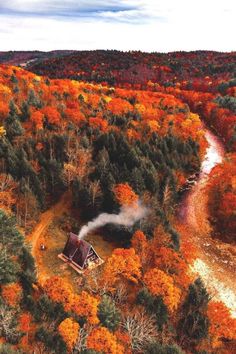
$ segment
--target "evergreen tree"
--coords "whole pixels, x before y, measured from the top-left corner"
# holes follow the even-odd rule
[[[0,212],[0,241],[1,249],[4,247],[5,250],[11,252],[18,253],[21,248],[22,248],[23,244],[23,237],[17,229],[16,226],[14,217],[10,217],[5,214],[1,209]]]
[[[36,95],[34,90],[30,88],[27,100],[28,105],[33,106],[39,109],[40,107],[41,109],[42,105],[40,101]]]
[[[5,249],[0,249],[0,283],[3,284],[7,283],[14,282],[17,280],[17,276],[20,269],[19,268],[18,264],[11,259],[10,255],[8,255]]]
[[[162,345],[161,343],[157,342],[153,342],[148,345],[147,346],[144,351],[144,354],[184,354],[184,353],[180,347],[176,345]]]
[[[120,318],[121,318],[120,314],[111,298],[108,296],[104,296],[100,304],[99,303],[98,313],[98,317],[102,325],[108,328],[109,330],[114,331],[116,330],[120,322]]]
[[[26,246],[24,246],[21,251],[21,253],[19,258],[21,262],[23,271],[24,270],[28,270],[33,274],[35,274],[36,271],[34,258]]]
[[[36,331],[35,338],[36,340],[41,342],[45,345],[47,349],[49,349],[51,353],[56,354],[60,353],[61,354],[67,354],[67,351],[66,346],[63,340],[60,335],[51,331],[42,326]]]
[[[49,299],[46,295],[42,295],[34,305],[33,310],[34,317],[37,322],[48,321],[56,321],[58,324],[66,318],[66,313],[63,308],[63,304],[56,303]]]
[[[18,119],[16,106],[15,105],[13,101],[10,101],[9,108],[9,113],[5,121],[4,128],[5,126],[6,134],[7,138],[11,141],[17,136],[18,136],[22,135],[24,131]]]
[[[21,113],[19,119],[20,117],[21,122],[25,122],[29,120],[30,116],[30,111],[28,103],[25,101],[24,100],[21,106]]]
[[[155,316],[157,325],[159,330],[162,330],[163,325],[167,322],[168,318],[168,313],[167,308],[164,303],[162,298],[159,296],[152,296],[147,289],[144,288],[144,289],[139,292],[137,296],[137,303],[143,305],[148,313]]]
[[[179,322],[178,327],[178,334],[180,338],[182,338],[187,346],[191,345],[193,347],[199,343],[200,341],[208,336],[209,321],[206,315],[206,311],[207,305],[210,299],[209,295],[202,282],[199,278],[194,283],[189,286],[189,290],[186,298],[182,307],[182,316]]]
[[[12,73],[10,80],[12,83],[17,84],[18,84],[18,80],[16,76],[13,74]]]

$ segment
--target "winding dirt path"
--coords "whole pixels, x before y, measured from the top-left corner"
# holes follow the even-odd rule
[[[236,260],[236,250],[231,246],[212,238],[211,235],[212,230],[208,220],[207,203],[207,193],[205,193],[205,189],[209,173],[214,166],[222,161],[225,152],[223,146],[217,137],[206,129],[206,136],[209,146],[206,156],[202,164],[201,173],[198,181],[184,199],[179,207],[178,214],[178,224],[186,226],[190,230],[189,235],[193,244],[197,245],[198,251],[198,257],[192,266],[192,271],[199,274],[203,280],[211,295],[225,303],[230,308],[232,315],[236,317],[236,286],[235,282]],[[71,196],[69,192],[66,192],[57,203],[48,210],[41,214],[40,220],[30,235],[28,236],[28,240],[32,248],[32,254],[37,265],[39,283],[43,283],[49,275],[40,259],[39,246],[40,240],[45,236],[50,225],[55,219],[71,208]],[[102,239],[100,236],[96,241],[94,245],[102,253],[100,245]],[[102,241],[102,249],[109,243]],[[89,242],[93,243],[90,239]]]
[[[213,167],[222,161],[225,153],[223,146],[218,138],[209,131],[206,131],[206,136],[209,146],[204,160],[201,167],[201,172],[198,180],[181,204],[179,209],[178,218],[180,224],[188,226],[192,243],[196,245],[198,250],[198,257],[192,266],[192,270],[200,275],[209,291],[214,298],[222,301],[229,307],[233,316],[236,317],[236,286],[235,282],[236,260],[236,252],[234,247],[211,237],[212,230],[208,220],[207,199],[208,197],[205,188],[208,180],[208,176]]]
[[[28,240],[31,246],[31,252],[35,260],[37,267],[39,283],[44,281],[43,277],[44,279],[43,273],[40,268],[38,260],[38,252],[40,247],[39,242],[41,237],[45,235],[50,225],[56,217],[60,217],[63,213],[69,209],[71,205],[71,195],[69,192],[65,192],[57,203],[53,205],[50,209],[41,214],[39,222],[28,237]]]

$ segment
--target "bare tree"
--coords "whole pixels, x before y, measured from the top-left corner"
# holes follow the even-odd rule
[[[168,179],[165,185],[163,195],[162,206],[166,213],[169,215],[171,214],[173,210],[173,206],[171,205],[172,197],[172,191],[170,187],[169,181]]]
[[[146,345],[154,340],[158,336],[156,322],[154,317],[146,315],[144,312],[139,312],[130,314],[125,317],[122,322],[122,326],[128,333],[130,337],[131,341],[131,346],[133,351],[141,351]]]
[[[50,350],[49,352],[45,347],[45,345],[41,342],[36,342],[33,347],[33,350],[32,354],[50,354]]]
[[[116,304],[119,305],[120,305],[126,302],[128,296],[128,292],[127,288],[124,283],[118,283],[115,289],[115,291],[116,292],[112,293],[112,297]]]
[[[100,267],[98,267],[94,269],[89,271],[89,276],[86,276],[86,272],[85,274],[84,280],[85,282],[84,287],[90,292],[95,294],[99,294],[101,296],[107,293],[108,293],[108,287],[105,283],[101,281],[101,271]]]
[[[98,198],[102,194],[100,186],[100,181],[98,180],[95,181],[90,183],[89,188],[90,194],[91,192],[92,200],[92,205],[94,206],[96,198]]]
[[[0,336],[5,338],[8,340],[12,340],[14,341],[18,339],[21,335],[17,329],[16,316],[16,312],[12,310],[10,310],[8,306],[4,304],[1,304],[0,309]]]
[[[87,338],[92,329],[92,326],[86,324],[85,326],[79,329],[78,338],[76,343],[74,349],[76,352],[76,353],[80,353],[86,350],[86,344]]]

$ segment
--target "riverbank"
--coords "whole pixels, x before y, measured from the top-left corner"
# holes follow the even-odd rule
[[[231,246],[212,238],[212,229],[208,219],[208,212],[207,208],[208,196],[206,191],[206,187],[210,172],[216,165],[222,162],[225,152],[223,145],[218,137],[206,129],[206,136],[209,146],[201,166],[201,170],[199,178],[193,187],[188,193],[180,205],[178,213],[178,224],[182,227],[188,228],[192,244],[197,246],[197,257],[190,269],[202,278],[210,294],[217,300],[224,302],[226,306],[230,308],[232,315],[236,318],[236,288],[234,279],[236,268],[236,254]]]

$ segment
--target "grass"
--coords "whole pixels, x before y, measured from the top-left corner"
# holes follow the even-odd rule
[[[39,277],[39,282],[44,282],[48,278],[52,276],[57,276],[64,277],[72,286],[77,293],[79,290],[79,285],[81,281],[81,276],[74,270],[60,259],[59,260],[58,255],[62,252],[68,237],[68,233],[63,229],[63,225],[68,224],[67,216],[63,214],[63,216],[56,219],[51,223],[47,230],[45,235],[41,236],[38,241],[37,248],[37,261]],[[118,245],[109,241],[106,241],[99,233],[93,233],[84,238],[85,240],[91,244],[94,248],[98,254],[104,261],[110,256],[112,252]],[[47,250],[41,251],[40,246],[41,243],[45,244]],[[74,232],[78,232],[78,229],[75,229]],[[77,226],[75,221],[74,225]]]

